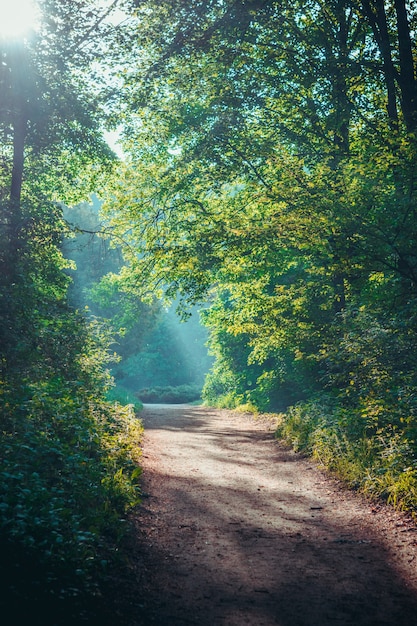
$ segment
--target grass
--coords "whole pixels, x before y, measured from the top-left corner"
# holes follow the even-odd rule
[[[417,516],[417,470],[416,447],[412,431],[393,425],[382,426],[372,425],[357,411],[342,407],[330,397],[321,397],[292,407],[284,414],[277,415],[276,437],[291,445],[293,449],[313,457],[323,467],[347,483],[350,487],[358,490],[372,498],[385,500],[399,510],[410,512],[413,516]]]

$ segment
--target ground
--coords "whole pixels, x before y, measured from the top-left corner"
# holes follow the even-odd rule
[[[298,626],[363,625],[417,626],[417,527],[410,518],[385,505],[373,503],[349,491],[334,479],[325,475],[315,463],[289,450],[274,439],[272,422],[236,412],[189,406],[149,405],[144,408],[143,480],[144,500],[132,519],[136,533],[129,550],[130,584],[119,582],[124,607],[112,623],[133,626],[244,626]]]

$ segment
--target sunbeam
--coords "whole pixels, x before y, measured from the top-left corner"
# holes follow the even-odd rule
[[[38,9],[34,0],[0,0],[0,36],[3,38],[11,38],[23,37],[36,27],[38,19]]]

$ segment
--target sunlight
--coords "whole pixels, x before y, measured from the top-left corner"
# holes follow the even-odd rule
[[[0,0],[0,36],[4,38],[14,38],[23,37],[36,27],[38,19],[38,11],[34,0]]]

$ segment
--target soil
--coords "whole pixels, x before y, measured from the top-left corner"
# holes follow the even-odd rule
[[[273,438],[273,425],[266,417],[259,419],[229,411],[183,405],[146,405],[143,414],[145,433],[143,448],[143,486],[145,497],[133,519],[137,537],[130,547],[131,580],[124,599],[130,607],[127,623],[131,626],[244,626],[348,626],[417,626],[417,527],[410,518],[385,505],[372,503],[323,473],[313,461],[291,451]]]

